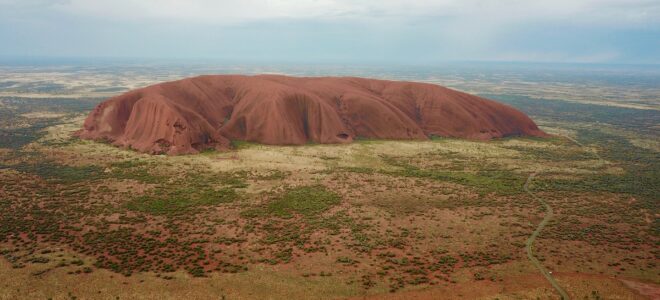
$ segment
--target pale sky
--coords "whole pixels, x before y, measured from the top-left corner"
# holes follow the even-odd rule
[[[419,64],[449,61],[519,61],[549,62],[636,63],[660,63],[660,0],[425,0],[419,1],[389,0],[303,0],[295,1],[273,0],[36,0],[0,0],[0,57],[70,57],[212,59],[231,61],[381,63],[385,62]]]

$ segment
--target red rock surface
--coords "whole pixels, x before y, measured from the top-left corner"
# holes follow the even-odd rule
[[[432,84],[379,80],[348,77],[292,77],[273,75],[243,76],[233,75],[209,75],[162,83],[131,91],[104,101],[93,110],[85,121],[83,129],[77,132],[80,138],[111,141],[115,145],[132,148],[142,152],[174,154],[194,153],[206,148],[226,149],[230,147],[230,140],[240,140],[279,145],[296,145],[310,142],[323,143],[348,143],[357,137],[387,139],[427,139],[430,135],[484,140],[508,136],[546,136],[532,120],[518,110],[506,105]]]

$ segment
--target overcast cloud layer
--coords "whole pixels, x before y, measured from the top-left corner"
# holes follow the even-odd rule
[[[0,0],[0,56],[207,58],[248,61],[363,62],[427,63],[457,60],[529,61],[628,63],[660,63],[660,0],[437,0],[408,1],[400,0],[361,1],[339,0],[249,0],[235,1],[213,0]]]

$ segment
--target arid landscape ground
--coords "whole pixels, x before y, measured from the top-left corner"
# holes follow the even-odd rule
[[[556,290],[528,257],[526,243],[547,215],[547,203],[553,213],[532,244],[534,256],[571,299],[658,299],[660,295],[660,211],[658,207],[660,196],[660,94],[651,73],[643,85],[622,85],[615,75],[583,80],[561,77],[562,71],[555,72],[555,81],[525,77],[525,71],[459,70],[436,74],[428,71],[378,71],[367,69],[226,67],[222,69],[189,69],[173,67],[106,68],[6,66],[0,73],[0,255],[0,299],[117,299],[217,298],[227,299],[560,299]],[[360,139],[350,144],[335,145],[269,146],[233,140],[234,150],[175,156],[151,155],[73,137],[92,108],[105,98],[146,84],[207,73],[284,73],[292,75],[364,75],[438,83],[507,103],[525,112],[552,138],[509,138],[481,141],[441,138],[424,141],[401,141]]]

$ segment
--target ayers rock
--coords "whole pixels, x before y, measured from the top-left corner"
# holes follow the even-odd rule
[[[348,143],[357,137],[387,139],[407,139],[424,140],[431,136],[454,137],[483,140],[509,136],[546,136],[532,120],[521,112],[509,106],[479,97],[432,84],[368,79],[349,77],[293,77],[274,75],[243,76],[235,75],[209,75],[162,83],[131,91],[100,103],[89,115],[77,135],[84,139],[107,140],[118,146],[129,147],[142,152],[174,154],[196,153],[207,148],[226,149],[230,147],[230,140],[240,140],[279,145],[296,145],[310,142],[323,143]]]

